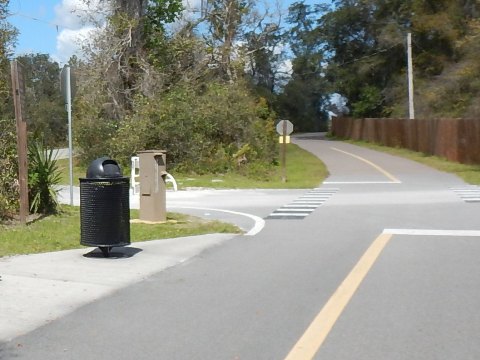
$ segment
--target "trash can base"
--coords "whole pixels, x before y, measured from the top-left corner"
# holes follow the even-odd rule
[[[104,257],[106,258],[110,257],[110,253],[113,247],[109,246],[110,247],[102,247],[104,246],[98,248],[101,250],[101,251]]]

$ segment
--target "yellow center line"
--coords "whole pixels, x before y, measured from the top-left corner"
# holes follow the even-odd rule
[[[331,147],[331,149],[348,155],[366,163],[374,168],[380,172],[388,178],[393,182],[397,183],[401,183],[399,180],[390,173],[379,166],[368,160],[357,155],[334,147]]]
[[[392,234],[383,233],[376,238],[349,274],[328,301],[284,360],[309,360],[313,358],[320,348],[336,322],[363,280],[373,265],[380,254],[391,238]]]

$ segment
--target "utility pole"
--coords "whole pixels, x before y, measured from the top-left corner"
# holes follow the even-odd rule
[[[410,31],[407,35],[407,46],[408,68],[408,82],[409,104],[409,119],[413,119],[415,118],[414,109],[414,99],[413,76],[412,53],[412,41],[411,34]]]

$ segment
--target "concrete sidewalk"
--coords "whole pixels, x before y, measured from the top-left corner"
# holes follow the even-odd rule
[[[218,245],[238,235],[228,234],[211,234],[207,235],[133,243],[128,247],[112,249],[111,258],[104,258],[98,248],[87,248],[40,254],[25,255],[0,258],[0,342],[5,342],[50,322],[66,314],[87,303],[92,302],[130,284],[141,281],[155,273],[184,262],[210,247]]]
[[[5,342],[51,322],[83,305],[108,295],[117,290],[145,279],[153,274],[191,259],[206,249],[220,244],[238,235],[234,234],[211,234],[207,235],[132,243],[129,247],[114,247],[109,258],[104,258],[98,248],[86,248],[48,253],[16,256],[0,258],[0,342]],[[254,215],[217,209],[201,209],[196,207],[206,204],[211,205],[214,201],[226,207],[239,206],[242,202],[249,206],[253,203],[260,204],[266,201],[264,191],[248,190],[201,190],[191,191],[167,192],[169,207],[182,208],[187,214],[190,207],[196,215],[232,222],[247,232],[253,229],[261,230],[264,221]],[[63,203],[69,203],[69,186],[60,186],[59,201]],[[73,195],[74,205],[79,205],[80,192],[78,187],[73,187]],[[131,195],[130,200],[130,207],[139,209],[139,197]],[[288,192],[280,191],[280,196],[292,196]],[[270,205],[266,203],[269,212]]]

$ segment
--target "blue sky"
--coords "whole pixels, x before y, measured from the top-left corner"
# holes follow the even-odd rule
[[[17,53],[33,52],[37,52],[53,54],[56,52],[56,38],[58,34],[56,26],[52,25],[55,20],[54,6],[58,4],[59,0],[11,0],[10,5],[10,11],[12,15],[9,20],[20,32],[18,39],[17,49]],[[35,20],[31,18],[40,19]]]
[[[93,26],[86,26],[81,20],[79,16],[82,9],[86,7],[82,0],[10,0],[10,14],[9,21],[18,29],[19,33],[17,44],[15,51],[17,55],[28,53],[43,53],[50,54],[52,58],[60,63],[65,63],[78,47],[76,39],[80,36],[84,37]]]
[[[53,59],[61,64],[65,63],[78,47],[74,39],[78,36],[88,37],[88,30],[80,20],[77,12],[72,12],[72,10],[78,10],[85,7],[82,0],[10,0],[10,14],[9,21],[19,30],[19,34],[15,53],[19,55],[27,53],[43,53],[50,54]],[[294,0],[283,0],[283,6],[285,10]],[[188,0],[192,4],[201,0]],[[306,3],[313,3],[315,0],[310,0]]]
[[[88,7],[83,0],[10,0],[10,14],[9,21],[18,29],[19,33],[17,44],[15,51],[17,55],[28,53],[45,53],[50,55],[52,59],[60,63],[61,65],[67,62],[71,55],[77,53],[81,43],[85,43],[91,35],[91,32],[95,29],[93,25],[86,24],[82,20],[81,16],[86,14]],[[94,9],[100,0],[90,0]]]

